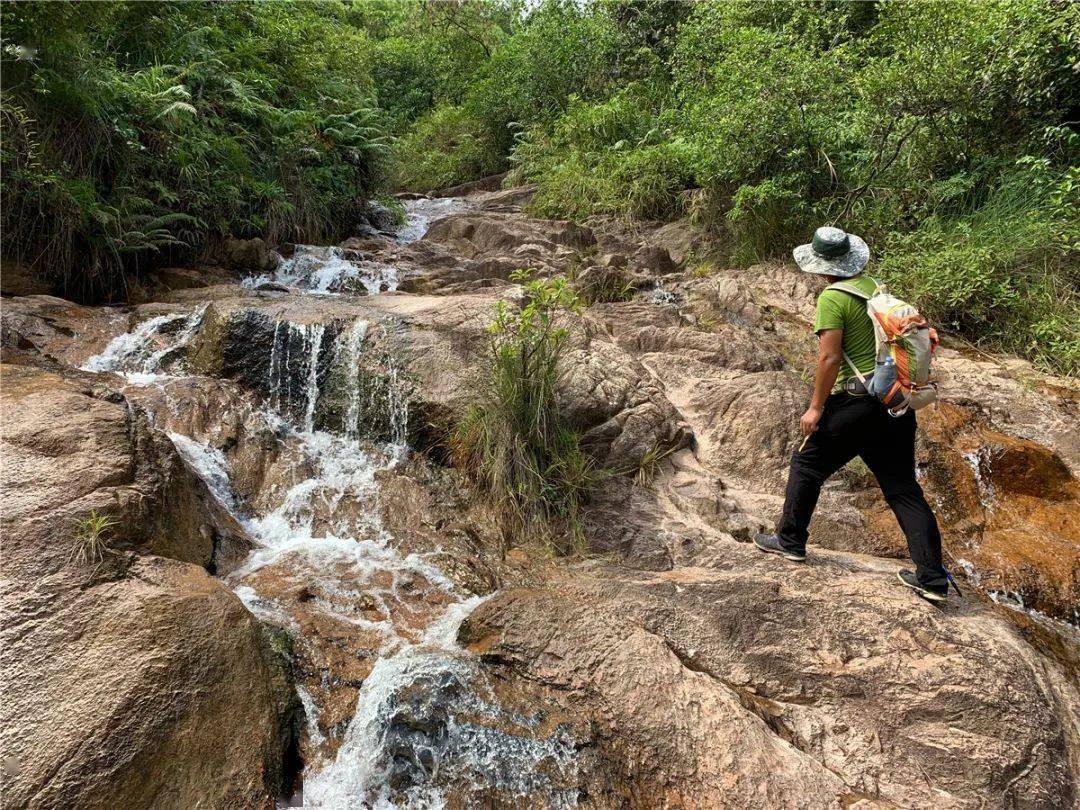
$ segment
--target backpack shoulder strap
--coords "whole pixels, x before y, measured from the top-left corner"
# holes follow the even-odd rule
[[[856,286],[843,281],[839,281],[828,286],[827,289],[834,289],[848,293],[864,301],[868,301],[874,296],[863,291]],[[869,391],[869,380],[867,376],[862,374],[846,352],[843,352],[843,358],[854,374],[867,391]],[[881,284],[872,278],[875,284],[875,294],[882,289]]]
[[[855,364],[846,352],[842,352],[843,358],[850,368],[856,377],[867,391],[868,393],[870,389],[870,381],[868,377],[860,372]]]
[[[864,292],[855,286],[845,282],[841,281],[831,284],[826,288],[830,290],[839,290],[855,296],[863,300],[869,300],[872,296]]]

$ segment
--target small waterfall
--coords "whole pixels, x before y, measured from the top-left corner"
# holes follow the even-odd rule
[[[233,517],[242,518],[241,513],[230,483],[227,460],[220,450],[201,443],[179,433],[169,432],[168,436],[182,456],[206,484],[212,495]]]
[[[398,232],[396,238],[398,242],[406,243],[415,241],[423,237],[433,221],[457,213],[467,211],[471,206],[464,198],[448,197],[446,198],[422,198],[405,201],[406,223]]]
[[[667,305],[674,305],[680,302],[680,296],[676,293],[667,289],[660,278],[655,281],[654,287],[649,293],[647,299],[649,303],[660,306]]]
[[[984,446],[975,451],[964,453],[963,456],[973,471],[981,506],[988,512],[993,512],[994,508],[995,491],[991,476],[992,472],[991,464],[993,456],[992,448]]]
[[[267,370],[266,391],[271,407],[282,414],[296,417],[309,432],[314,429],[315,414],[321,392],[320,386],[329,371],[328,362],[329,352],[324,352],[324,338],[328,327],[321,323],[299,324],[279,318],[274,324]]]
[[[122,334],[111,340],[102,352],[87,359],[80,368],[85,371],[118,373],[130,382],[144,384],[169,377],[161,370],[183,356],[185,349],[200,327],[208,305],[204,304],[190,312],[172,313],[151,318],[139,324],[132,331]]]
[[[308,377],[305,393],[306,405],[305,409],[304,426],[305,431],[309,433],[314,432],[314,419],[315,409],[319,394],[318,377],[320,354],[325,328],[324,324],[312,324],[310,330],[308,365]]]
[[[345,420],[345,430],[350,438],[358,438],[361,407],[360,403],[361,391],[361,372],[359,358],[361,348],[367,333],[368,325],[366,321],[357,319],[348,333],[344,345],[346,362],[348,401]]]
[[[393,356],[373,348],[364,356],[364,343],[371,333],[369,323],[358,319],[349,327],[341,331],[337,338],[334,361],[336,385],[329,398],[336,409],[341,431],[352,439],[377,438],[397,447],[404,447],[407,435],[409,397],[400,366]]]
[[[442,807],[446,799],[442,790],[431,783],[432,776],[455,787],[455,797],[462,800],[478,799],[495,788],[508,806],[543,797],[548,808],[573,808],[577,802],[577,791],[558,786],[575,772],[575,748],[568,734],[560,730],[547,737],[534,734],[540,719],[504,711],[472,660],[451,650],[413,647],[378,662],[361,689],[357,710],[335,762],[311,777],[305,787],[305,808]]]
[[[323,247],[297,244],[292,258],[284,261],[273,273],[248,277],[241,282],[245,287],[256,288],[271,282],[299,289],[312,294],[327,295],[362,291],[369,295],[396,290],[398,282],[398,272],[395,266],[366,258],[363,253],[338,247]]]

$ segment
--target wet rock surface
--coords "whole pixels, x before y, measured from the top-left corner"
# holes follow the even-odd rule
[[[278,677],[272,649],[258,622],[223,584],[207,572],[246,556],[251,542],[141,410],[88,375],[57,374],[29,366],[4,365],[3,374],[3,607],[5,664],[2,737],[5,767],[5,801],[19,807],[216,806],[271,807],[284,779],[293,700],[289,679]],[[77,523],[97,512],[115,522],[105,532],[106,549],[96,558],[82,560],[74,554],[85,538]]]
[[[1078,387],[1015,362],[943,349],[944,404],[921,414],[917,471],[942,524],[950,567],[973,587],[939,611],[894,583],[904,541],[867,471],[851,465],[824,489],[807,566],[784,566],[747,545],[754,532],[774,523],[808,388],[815,281],[781,265],[701,272],[708,241],[689,225],[541,221],[522,212],[531,190],[478,187],[463,197],[409,199],[410,220],[394,234],[380,212],[343,246],[297,246],[279,266],[266,245],[238,245],[232,266],[166,272],[137,307],[92,308],[37,294],[3,301],[5,558],[5,633],[24,684],[12,687],[3,755],[19,767],[15,794],[26,806],[270,806],[277,798],[306,806],[591,807],[1070,807],[1077,801],[1080,742],[1076,616],[1080,583]],[[535,548],[503,550],[496,519],[462,474],[442,466],[444,434],[483,382],[493,304],[519,300],[515,269],[571,274],[590,299],[560,364],[560,403],[605,477],[582,518],[592,560],[552,560]],[[68,563],[70,524],[93,509],[121,516],[108,564],[87,572]],[[91,735],[129,756],[89,756]],[[89,697],[106,681],[122,685],[99,706]],[[56,650],[74,657],[60,674],[48,662]],[[47,736],[35,714],[64,731]],[[128,637],[134,654],[115,652]]]
[[[5,561],[26,578],[51,574],[64,564],[78,520],[95,511],[108,516],[117,523],[110,533],[117,548],[165,556],[214,570],[219,563],[245,556],[251,542],[236,521],[211,498],[203,481],[187,467],[168,438],[150,424],[147,414],[88,375],[77,377],[43,371],[35,367],[4,365],[4,489],[7,500],[3,520],[12,533],[6,545]]]

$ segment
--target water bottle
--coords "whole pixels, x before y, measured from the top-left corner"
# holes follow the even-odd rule
[[[887,355],[885,359],[876,363],[875,370],[870,382],[869,392],[880,399],[888,393],[897,380],[897,372],[892,355]]]

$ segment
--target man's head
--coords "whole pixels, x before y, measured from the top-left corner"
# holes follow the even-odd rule
[[[801,270],[830,278],[830,282],[853,277],[861,273],[869,259],[869,249],[866,243],[859,237],[832,226],[824,226],[817,229],[810,243],[801,245],[794,249],[793,255]]]

